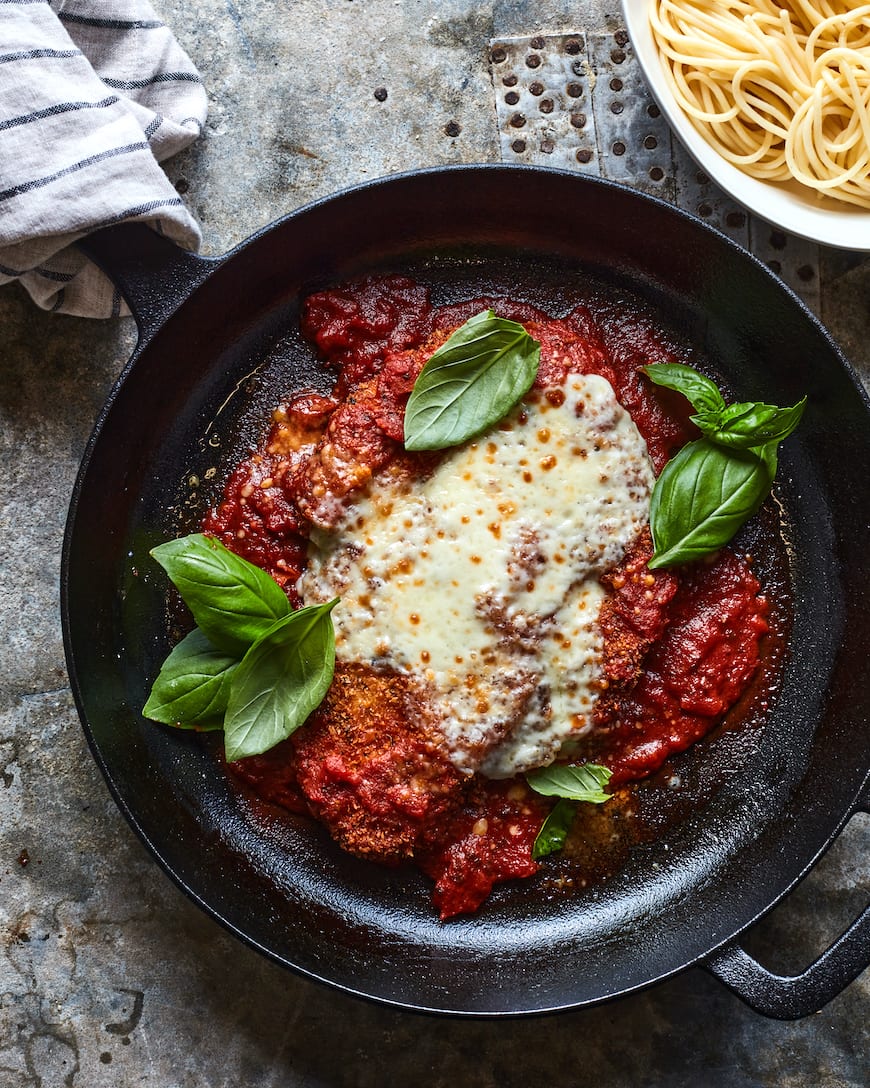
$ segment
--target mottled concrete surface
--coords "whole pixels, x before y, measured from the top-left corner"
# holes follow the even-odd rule
[[[371,1006],[294,977],[236,943],[178,892],[149,859],[113,805],[85,746],[66,681],[59,625],[58,576],[62,528],[76,467],[94,418],[134,340],[130,322],[98,324],[43,314],[14,285],[0,292],[0,558],[0,1088],[173,1088],[257,1086],[508,1085],[764,1085],[862,1088],[870,1079],[870,979],[866,975],[818,1015],[790,1025],[758,1018],[702,971],[692,971],[641,995],[590,1011],[508,1023],[435,1020]],[[300,0],[292,5],[256,0],[171,0],[157,4],[203,71],[212,101],[205,139],[168,168],[203,226],[206,252],[221,252],[276,216],[355,181],[423,165],[498,158],[486,43],[493,36],[619,26],[614,4],[467,0]],[[751,949],[774,968],[798,970],[864,905],[868,892],[868,820],[855,820],[816,873],[752,935]],[[859,255],[828,252],[822,258],[821,315],[865,376],[870,372],[870,263]]]

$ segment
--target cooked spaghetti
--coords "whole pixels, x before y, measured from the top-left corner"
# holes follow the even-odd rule
[[[664,62],[665,75],[676,99],[702,137],[727,161],[754,177],[767,181],[796,181],[825,197],[870,209],[870,4],[856,4],[843,0],[651,0],[652,31]]]

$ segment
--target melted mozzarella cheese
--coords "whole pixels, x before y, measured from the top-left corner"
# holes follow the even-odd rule
[[[298,586],[305,604],[342,597],[334,613],[337,659],[388,667],[412,676],[424,686],[451,759],[460,770],[503,778],[551,762],[566,741],[589,728],[591,708],[601,680],[601,638],[597,616],[604,593],[598,577],[616,564],[648,518],[653,473],[644,441],[604,378],[571,374],[566,384],[538,395],[481,438],[446,454],[430,477],[407,487],[376,477],[368,491],[349,507],[338,530],[312,533],[308,567]]]

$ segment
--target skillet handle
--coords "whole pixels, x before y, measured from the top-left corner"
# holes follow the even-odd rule
[[[191,294],[220,267],[225,258],[204,258],[188,252],[143,223],[132,222],[117,225],[97,231],[79,240],[76,245],[105,272],[123,294],[135,319],[139,333],[138,350],[151,340],[157,331]]]
[[[702,965],[755,1011],[775,1019],[795,1020],[818,1011],[835,997],[870,965],[870,906],[868,906],[833,943],[830,947],[803,972],[795,976],[782,976],[771,972],[746,952],[737,941],[731,942],[707,958]],[[853,812],[870,812],[870,787],[866,796]]]
[[[870,907],[867,907],[842,935],[802,974],[791,977],[778,975],[768,970],[752,957],[736,942],[729,944],[706,960],[703,966],[754,1010],[769,1017],[782,1020],[795,1020],[818,1011],[835,997],[867,967],[870,960]]]

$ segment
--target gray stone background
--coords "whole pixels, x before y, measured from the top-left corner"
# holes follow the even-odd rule
[[[436,1086],[664,1085],[866,1086],[870,1081],[870,979],[866,974],[822,1012],[799,1023],[778,1023],[756,1016],[702,971],[691,971],[645,993],[594,1010],[512,1022],[473,1022],[426,1018],[362,1003],[293,976],[236,943],[187,900],[152,863],[115,808],[86,748],[66,682],[59,625],[58,576],[62,529],[76,468],[93,421],[135,339],[131,321],[95,322],[45,315],[14,285],[0,290],[0,720],[0,1088],[363,1086],[419,1083]],[[187,0],[156,3],[204,75],[212,103],[204,138],[167,167],[203,227],[205,253],[220,253],[284,212],[357,181],[424,165],[498,159],[501,153],[487,48],[492,38],[574,30],[615,31],[621,24],[614,0],[494,0]],[[866,904],[868,820],[855,819],[819,868],[753,935],[752,948],[771,968],[799,970]],[[869,262],[862,255],[822,251],[813,304],[865,378],[870,374]]]

